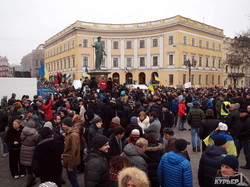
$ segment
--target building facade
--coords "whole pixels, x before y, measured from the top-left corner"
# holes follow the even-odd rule
[[[21,61],[21,71],[27,71],[31,73],[31,77],[35,77],[39,78],[40,61],[44,62],[44,44],[40,44],[36,49],[32,50],[32,52],[24,56]]]
[[[119,84],[126,83],[148,84],[149,80],[155,81],[154,76],[156,74],[164,86],[182,86],[189,81],[189,75],[192,86],[201,87],[206,87],[223,86],[223,72],[222,68],[223,52],[223,41],[224,35],[222,29],[217,28],[180,16],[176,16],[171,18],[148,22],[129,24],[114,24],[94,23],[77,21],[45,42],[45,66],[51,75],[56,75],[57,71],[66,74],[72,74],[74,79],[81,79],[86,66],[91,72],[94,69],[95,55],[92,45],[96,40],[98,36],[102,37],[102,41],[107,55],[103,59],[101,66],[101,70],[106,70],[111,72],[110,77]],[[193,66],[189,68],[186,63],[189,59]]]
[[[7,57],[1,57],[0,55],[0,77],[9,77],[9,65]]]

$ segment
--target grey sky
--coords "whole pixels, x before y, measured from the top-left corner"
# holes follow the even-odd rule
[[[238,33],[246,30],[250,28],[250,0],[163,0],[156,0],[152,1],[146,0],[94,0],[34,0],[1,0],[0,9],[0,56],[6,56],[9,60],[9,64],[19,64],[22,57],[30,52],[40,44],[71,24],[78,20],[90,22],[109,23],[133,23],[151,21],[167,18],[178,15],[202,22],[223,29],[226,36],[233,37]]]

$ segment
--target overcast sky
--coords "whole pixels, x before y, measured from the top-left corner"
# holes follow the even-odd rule
[[[6,56],[9,60],[9,64],[20,64],[22,57],[29,53],[39,45],[77,20],[102,23],[113,23],[117,24],[124,23],[134,23],[152,21],[171,17],[179,15],[211,25],[224,30],[224,34],[229,37],[233,37],[238,33],[246,30],[250,28],[250,0],[160,0],[94,0],[19,0],[1,0],[0,9],[0,56]]]

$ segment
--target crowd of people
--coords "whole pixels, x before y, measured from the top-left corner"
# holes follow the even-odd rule
[[[0,118],[0,134],[3,145],[3,157],[9,156],[9,162],[10,172],[14,179],[26,176],[26,185],[31,186],[35,185],[39,176],[41,183],[50,182],[60,187],[66,182],[62,178],[62,171],[65,167],[70,184],[74,187],[78,187],[77,173],[84,173],[85,187],[103,186],[118,187],[132,186],[139,187],[170,187],[193,186],[192,168],[190,163],[190,159],[187,149],[188,142],[182,137],[176,137],[173,127],[180,131],[190,130],[192,150],[194,152],[202,152],[198,173],[198,182],[201,187],[222,186],[231,186],[239,184],[249,185],[249,181],[243,174],[238,172],[239,165],[238,158],[242,148],[245,156],[246,164],[240,168],[250,169],[250,90],[246,88],[239,89],[209,88],[197,88],[179,89],[161,86],[155,86],[154,91],[138,89],[133,90],[124,85],[120,85],[113,83],[112,79],[102,79],[99,83],[86,77],[82,84],[82,89],[74,89],[73,85],[66,83],[54,84],[49,82],[46,86],[55,90],[56,95],[36,96],[25,95],[21,98],[17,98],[14,92],[9,99],[5,96],[1,99]]]

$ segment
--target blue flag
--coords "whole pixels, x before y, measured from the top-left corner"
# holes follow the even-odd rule
[[[39,75],[41,75],[43,78],[45,75],[45,70],[43,69],[45,69],[44,66],[43,62],[41,61],[40,60],[40,64]]]
[[[88,73],[89,71],[86,65],[85,70],[85,72]]]

